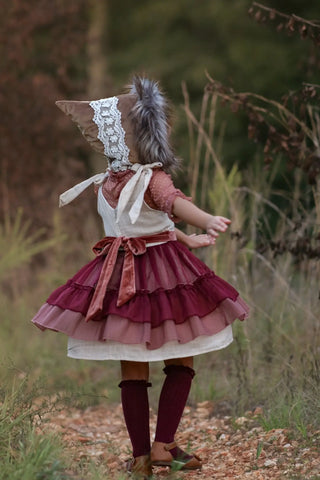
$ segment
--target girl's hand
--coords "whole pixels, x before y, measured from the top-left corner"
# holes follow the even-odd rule
[[[188,236],[187,235],[187,239],[185,239],[185,243],[188,248],[194,249],[204,247],[215,244],[215,239],[214,237],[210,235],[204,234],[196,235],[198,234],[193,234]]]
[[[197,207],[191,202],[186,199],[177,196],[175,200],[174,200],[172,212],[175,216],[189,224],[207,231],[207,234],[213,237],[217,237],[219,232],[225,232],[232,221],[222,216],[214,216],[204,211]]]
[[[214,238],[219,236],[218,232],[224,232],[227,230],[228,226],[231,222],[231,220],[224,217],[218,216],[210,216],[206,226],[206,230],[208,235],[214,237]]]

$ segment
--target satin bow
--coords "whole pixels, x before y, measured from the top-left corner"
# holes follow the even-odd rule
[[[86,316],[86,322],[94,319],[98,314],[102,312],[104,297],[116,263],[118,251],[121,247],[125,251],[118,297],[116,306],[120,307],[133,297],[136,291],[135,282],[134,256],[145,254],[148,243],[163,243],[172,240],[176,240],[176,236],[174,231],[166,231],[157,234],[140,237],[106,237],[99,241],[93,248],[94,253],[99,256],[106,255],[93,297]]]

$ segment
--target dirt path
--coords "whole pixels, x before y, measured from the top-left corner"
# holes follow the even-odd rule
[[[213,405],[209,402],[202,402],[194,409],[186,408],[176,439],[183,448],[190,448],[202,457],[204,464],[201,472],[186,472],[169,476],[167,468],[157,468],[155,478],[186,479],[222,479],[226,480],[243,479],[256,479],[260,480],[281,479],[313,480],[320,479],[320,431],[313,433],[307,441],[300,443],[292,437],[288,431],[280,429],[265,432],[259,425],[253,413],[233,420],[229,417],[213,417]],[[98,464],[105,465],[105,473],[108,477],[117,479],[123,471],[124,461],[130,457],[130,446],[122,416],[121,405],[113,407],[96,406],[88,408],[84,411],[76,410],[61,411],[50,417],[42,427],[60,433],[67,444],[75,463],[90,459]],[[151,411],[151,425],[155,426],[155,414]]]

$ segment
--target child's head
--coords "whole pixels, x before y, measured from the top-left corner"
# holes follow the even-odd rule
[[[178,161],[174,155],[169,139],[169,110],[167,101],[159,89],[157,82],[135,76],[127,94],[94,101],[61,101],[57,102],[57,106],[73,119],[78,125],[82,133],[94,149],[105,155],[108,159],[109,167],[114,170],[120,170],[126,168],[128,164],[133,163],[149,164],[159,161],[167,172],[178,166]]]

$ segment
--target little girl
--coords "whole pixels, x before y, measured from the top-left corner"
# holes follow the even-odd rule
[[[179,164],[172,151],[168,137],[169,123],[167,103],[156,83],[144,78],[135,77],[129,93],[115,97],[89,102],[60,101],[56,104],[76,122],[91,145],[107,157],[109,167],[105,173],[96,175],[65,192],[60,198],[60,206],[69,203],[89,185],[95,182],[97,197],[98,211],[102,218],[106,236],[93,247],[96,257],[79,271],[65,284],[53,292],[32,321],[40,328],[63,332],[68,335],[68,357],[97,360],[120,360],[122,376],[120,386],[124,416],[133,449],[133,458],[126,467],[136,479],[146,479],[152,476],[152,465],[177,466],[182,469],[201,469],[201,460],[195,455],[189,455],[177,446],[174,439],[188,396],[194,374],[192,356],[227,347],[232,341],[232,322],[237,318],[241,320],[247,318],[248,308],[233,287],[217,276],[187,248],[207,245],[214,242],[219,232],[225,232],[230,222],[227,218],[211,215],[199,209],[179,190],[175,188],[168,173]],[[149,382],[149,362],[164,360],[166,377],[160,395],[155,439],[151,448],[149,428],[149,409],[147,388],[151,386]],[[206,231],[206,235],[188,237],[173,226],[177,218]]]

